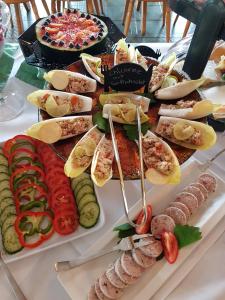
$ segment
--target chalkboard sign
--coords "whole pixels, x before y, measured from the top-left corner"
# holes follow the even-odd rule
[[[106,89],[107,89],[109,85],[113,90],[118,91],[135,91],[144,86],[145,86],[149,79],[148,72],[146,72],[144,68],[137,64],[133,63],[123,63],[113,67],[113,68],[107,71],[107,74],[103,74],[105,75],[105,84],[107,85]]]

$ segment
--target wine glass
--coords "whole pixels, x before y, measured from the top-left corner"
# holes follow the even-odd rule
[[[20,114],[23,109],[24,105],[24,99],[18,95],[17,95],[16,91],[13,91],[11,87],[7,87],[2,91],[0,91],[0,122],[6,121],[10,120],[14,118],[19,114]],[[0,1],[0,57],[3,55],[5,38],[6,31],[10,21],[10,11],[7,5],[1,0]]]

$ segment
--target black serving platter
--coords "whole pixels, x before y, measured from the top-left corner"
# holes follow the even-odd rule
[[[40,43],[38,41],[36,37],[35,27],[37,23],[41,20],[39,19],[28,28],[18,39],[18,41],[24,56],[27,64],[46,69],[46,70],[57,69],[62,69],[66,66],[75,61],[80,59],[79,56],[75,59],[71,56],[71,61],[61,62],[53,62],[46,57],[43,53],[41,49]],[[107,25],[108,29],[108,34],[104,40],[104,43],[99,44],[99,46],[90,50],[87,52],[93,55],[97,55],[103,53],[113,53],[115,43],[120,39],[126,37],[120,30],[112,21],[110,18],[103,16],[96,16],[100,19]]]

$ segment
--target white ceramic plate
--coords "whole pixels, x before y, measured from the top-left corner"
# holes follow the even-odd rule
[[[199,245],[201,241],[182,249],[176,262],[172,265],[168,264],[165,259],[159,261],[150,269],[146,271],[135,285],[127,288],[121,300],[149,300],[182,264],[193,252]],[[62,272],[58,274],[58,279],[72,299],[77,299],[82,300],[87,299],[87,292],[90,287],[100,275],[104,272],[108,265],[114,261],[118,254],[114,253],[101,258],[66,272]],[[218,181],[218,186],[216,192],[211,194],[204,206],[200,208],[196,215],[191,218],[189,224],[200,227],[204,239],[225,214],[225,197],[223,196],[225,192],[225,182],[213,173]],[[193,159],[191,162],[186,164],[182,171],[182,180],[180,184],[176,186],[153,187],[147,194],[147,202],[152,204],[154,215],[160,213],[168,204],[174,200],[176,194],[181,191],[186,186],[192,182],[196,181],[200,171],[198,167],[200,163]],[[104,234],[98,242],[91,247],[85,255],[92,254],[102,248],[106,248],[116,243],[117,239],[114,232],[111,230]],[[140,200],[130,209],[130,214],[133,218],[140,209]],[[112,227],[126,222],[125,216],[123,217]],[[210,169],[206,172],[212,173]]]
[[[89,229],[86,229],[80,226],[78,228],[75,232],[71,234],[66,236],[62,236],[56,233],[54,233],[52,237],[47,241],[38,247],[33,249],[24,249],[21,251],[15,254],[10,255],[10,254],[5,253],[4,250],[2,256],[5,262],[10,262],[18,260],[40,252],[63,244],[85,236],[91,234],[96,231],[100,229],[104,224],[105,222],[105,217],[102,202],[103,198],[99,197],[97,189],[95,189],[96,197],[97,197],[100,208],[100,215],[98,223],[93,227]],[[0,235],[0,240],[1,238],[1,233]],[[0,143],[1,147],[2,143]]]

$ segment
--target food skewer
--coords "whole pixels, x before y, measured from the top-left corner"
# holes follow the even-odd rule
[[[115,158],[117,164],[119,175],[120,180],[120,184],[122,195],[124,207],[126,217],[130,225],[134,227],[138,227],[144,225],[147,219],[146,199],[145,195],[144,174],[143,160],[142,151],[142,136],[141,129],[140,110],[140,106],[137,106],[136,112],[137,112],[138,133],[139,139],[138,137],[139,143],[139,148],[140,166],[141,180],[142,202],[142,206],[144,213],[144,217],[143,222],[139,224],[135,224],[129,217],[129,210],[126,197],[125,188],[122,169],[120,161],[117,144],[115,136],[114,128],[112,118],[111,110],[109,110],[108,115],[111,134],[113,147]]]

